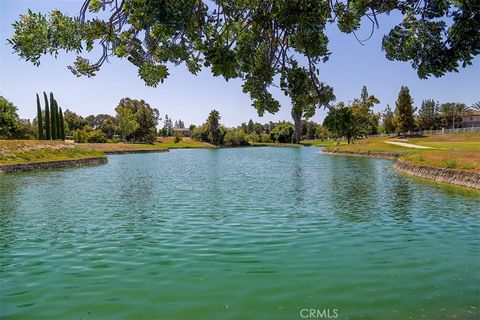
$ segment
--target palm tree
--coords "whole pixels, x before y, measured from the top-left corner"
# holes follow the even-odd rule
[[[468,108],[469,111],[480,111],[480,101],[478,101]]]
[[[453,129],[455,129],[455,120],[469,109],[468,108],[464,103],[455,103],[453,106]]]
[[[446,129],[448,129],[448,125],[449,119],[453,113],[453,104],[451,103],[445,103],[440,106],[440,112],[441,118],[442,118]]]
[[[218,111],[214,109],[214,110],[211,111],[207,119],[208,127],[209,125],[209,130],[214,131],[215,131],[218,129],[219,123],[220,118],[221,118]]]
[[[440,112],[441,116],[444,121],[445,125],[445,128],[448,128],[448,124],[450,119],[452,119],[452,128],[455,129],[455,122],[459,117],[461,115],[467,111],[468,110],[467,106],[463,103],[445,103],[440,106]]]
[[[220,138],[219,121],[221,117],[220,116],[218,111],[214,109],[210,113],[207,119],[207,123],[209,135],[209,139],[212,144],[217,145],[220,143]]]

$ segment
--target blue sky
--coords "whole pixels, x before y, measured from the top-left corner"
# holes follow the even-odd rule
[[[208,69],[204,69],[198,76],[191,75],[183,66],[170,69],[170,77],[156,88],[146,87],[138,77],[136,68],[126,60],[112,59],[92,78],[76,78],[66,67],[76,59],[73,54],[62,54],[56,59],[50,56],[43,57],[41,67],[36,67],[12,54],[12,50],[5,41],[13,34],[11,24],[23,13],[27,12],[28,8],[45,13],[54,8],[76,15],[83,1],[72,0],[62,1],[42,1],[0,0],[0,94],[18,106],[20,117],[34,119],[36,110],[35,93],[52,91],[64,110],[68,108],[84,116],[91,114],[106,113],[114,114],[114,109],[122,97],[143,99],[159,110],[162,116],[167,114],[174,119],[181,119],[187,124],[200,124],[205,120],[210,110],[214,108],[220,111],[223,123],[228,126],[235,126],[252,119],[262,122],[285,120],[290,120],[290,100],[279,91],[273,92],[283,106],[276,115],[266,114],[262,118],[258,117],[248,96],[241,91],[241,81],[233,80],[227,82],[221,78],[213,77]],[[400,20],[399,16],[380,16],[380,27],[365,45],[360,45],[353,36],[340,33],[334,25],[329,27],[331,57],[328,62],[320,66],[321,80],[332,86],[338,101],[348,101],[359,96],[362,85],[366,85],[370,93],[375,95],[382,102],[375,107],[375,111],[383,110],[388,103],[393,108],[401,85],[408,85],[417,108],[423,99],[433,99],[443,102],[464,102],[468,105],[480,100],[480,57],[476,57],[472,66],[441,78],[419,79],[409,63],[388,61],[381,49],[381,38]],[[319,109],[313,120],[322,121],[326,113],[323,109]],[[358,36],[363,39],[370,33],[366,27]]]

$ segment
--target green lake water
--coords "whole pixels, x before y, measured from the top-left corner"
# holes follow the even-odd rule
[[[327,318],[358,319],[479,319],[480,312],[480,198],[478,193],[417,180],[394,171],[390,161],[362,158],[321,155],[319,148],[239,148],[214,150],[178,150],[167,153],[109,156],[109,164],[100,166],[0,175],[0,319],[7,319],[284,319]],[[312,318],[309,309],[321,311]]]

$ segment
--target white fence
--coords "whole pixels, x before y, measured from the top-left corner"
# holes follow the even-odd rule
[[[427,135],[450,134],[455,134],[471,132],[480,132],[480,127],[470,127],[466,128],[446,129],[434,130],[430,130],[410,132],[405,133],[400,135],[396,133],[384,134],[370,135],[366,136],[367,138],[374,137],[386,137],[409,136],[416,136]],[[328,141],[337,140],[347,140],[343,137],[341,138],[331,138],[323,139]],[[365,138],[364,136],[360,138]]]
[[[455,134],[471,132],[480,132],[480,127],[469,127],[467,128],[446,129],[434,130],[426,130],[422,131],[408,132],[400,135],[412,136],[423,135],[451,134]],[[370,135],[367,137],[394,137],[399,135],[396,133],[392,133],[390,134],[384,134]]]

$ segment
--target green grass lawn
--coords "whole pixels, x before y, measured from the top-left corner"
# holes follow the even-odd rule
[[[203,142],[191,141],[181,141],[176,143],[172,142],[162,142],[160,143],[156,142],[155,145],[166,148],[171,149],[192,148],[215,148],[215,146],[211,144]]]
[[[215,148],[215,146],[211,144],[204,142],[195,141],[188,137],[183,137],[181,141],[175,143],[173,137],[164,137],[155,142],[155,145],[170,149],[191,148]]]
[[[174,143],[173,137],[167,137],[159,139],[155,144],[171,149],[184,148],[215,148],[215,146],[211,144],[204,142],[195,141],[188,137],[184,137],[179,143]],[[299,147],[299,144],[283,143],[264,143],[250,142],[250,146],[257,147]]]
[[[174,142],[173,137],[167,137],[165,138],[161,138],[156,142],[151,144],[129,143],[89,143],[75,144],[78,146],[85,149],[94,149],[103,152],[131,152],[152,151],[156,150],[160,151],[169,149],[190,148],[212,148],[216,147],[208,143],[195,141],[189,138],[184,138],[180,141],[176,143]]]
[[[83,149],[92,149],[96,150],[100,152],[127,152],[131,151],[132,152],[139,151],[164,150],[168,149],[164,146],[161,146],[157,144],[145,144],[123,143],[76,143],[75,145]]]
[[[417,164],[429,165],[438,167],[456,169],[480,171],[480,133],[474,133],[434,135],[429,136],[404,139],[390,138],[371,138],[362,140],[358,140],[354,143],[349,145],[345,144],[328,146],[327,150],[364,151],[389,152],[399,153],[401,155],[400,159]],[[416,149],[385,143],[387,141],[396,141],[423,146],[430,147],[434,149]]]
[[[80,148],[61,141],[47,141],[25,140],[0,140],[0,165],[11,164],[16,164],[53,161],[80,159],[90,158],[105,157],[103,153],[96,150],[86,149]]]

